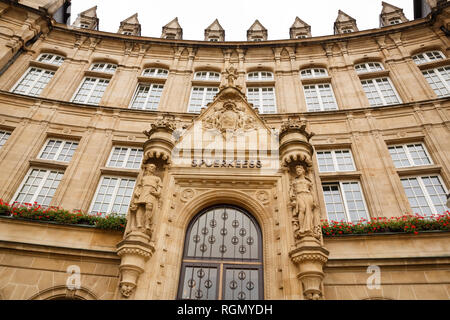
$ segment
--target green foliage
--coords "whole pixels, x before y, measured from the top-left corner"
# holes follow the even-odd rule
[[[63,224],[92,226],[99,229],[110,230],[124,231],[126,224],[126,218],[115,214],[104,216],[100,214],[95,215],[83,213],[79,210],[71,212],[57,207],[42,207],[36,203],[32,204],[27,203],[21,204],[14,203],[13,205],[4,202],[0,198],[0,216],[10,216],[14,218],[52,222]]]

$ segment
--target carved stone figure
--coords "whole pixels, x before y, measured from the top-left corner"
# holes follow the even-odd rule
[[[127,297],[127,298],[131,295],[134,290],[136,286],[132,284],[126,283],[122,283],[120,286],[120,290],[123,296]]]
[[[295,237],[298,239],[304,236],[310,235],[320,240],[321,233],[319,212],[316,209],[318,206],[314,198],[312,190],[313,184],[310,178],[306,174],[305,166],[300,165],[295,166],[296,176],[291,182],[290,187],[290,197],[293,219],[294,219],[293,223],[295,228]]]
[[[137,185],[130,206],[130,214],[129,216],[130,220],[127,225],[127,234],[133,231],[140,231],[151,236],[152,232],[153,216],[158,206],[160,196],[162,187],[162,182],[160,178],[155,175],[156,166],[153,164],[146,164],[144,167],[144,173]]]

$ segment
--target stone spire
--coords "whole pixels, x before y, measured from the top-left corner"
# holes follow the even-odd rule
[[[139,22],[137,13],[135,13],[135,14],[124,20],[120,23],[120,26],[117,33],[131,35],[140,36],[141,34],[141,25]]]
[[[214,22],[205,29],[205,41],[225,41],[225,32],[224,30],[217,19],[215,19]]]
[[[298,17],[296,17],[294,22],[290,29],[290,39],[297,39],[311,37],[311,29],[310,25],[309,25]]]
[[[357,27],[356,20],[347,14],[340,10],[338,12],[338,16],[334,24],[334,34],[340,34],[354,32],[359,31]]]
[[[98,30],[99,26],[99,20],[97,17],[96,9],[97,11],[97,6],[93,7],[80,13],[75,21],[72,26],[80,28],[94,30]]]
[[[169,23],[162,27],[162,33],[161,38],[170,39],[182,39],[182,29],[178,21],[177,17],[170,21]]]
[[[268,33],[266,28],[257,20],[255,20],[255,21],[252,25],[247,31],[247,41],[262,41],[267,40],[267,37]]]
[[[383,1],[382,4],[382,11],[380,15],[380,27],[392,25],[407,22],[408,20],[404,14],[402,9],[390,4]]]

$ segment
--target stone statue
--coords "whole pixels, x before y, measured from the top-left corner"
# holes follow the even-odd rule
[[[304,236],[311,235],[320,240],[321,232],[320,217],[317,208],[319,208],[314,198],[312,190],[313,184],[310,178],[306,174],[305,166],[300,165],[295,166],[296,176],[291,182],[290,187],[290,197],[293,219],[294,217],[295,237],[298,239]]]
[[[140,231],[147,234],[151,237],[152,233],[153,216],[158,206],[162,185],[161,179],[155,175],[156,166],[153,164],[147,164],[143,166],[144,168],[144,173],[137,185],[130,205],[130,214],[129,216],[130,220],[127,225],[126,235],[133,231]]]

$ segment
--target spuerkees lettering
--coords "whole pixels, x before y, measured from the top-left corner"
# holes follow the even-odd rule
[[[262,164],[260,160],[229,160],[213,159],[209,160],[199,159],[194,159],[191,163],[191,167],[204,167],[227,168],[262,168]]]

